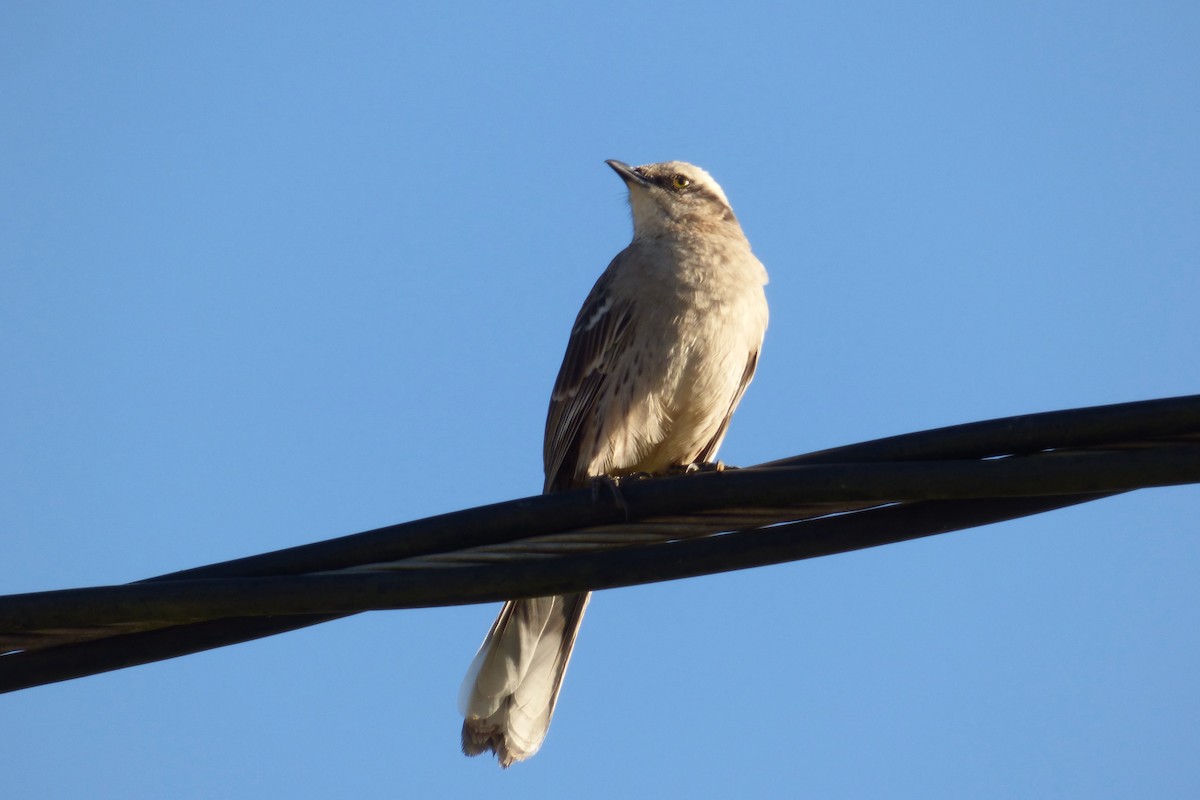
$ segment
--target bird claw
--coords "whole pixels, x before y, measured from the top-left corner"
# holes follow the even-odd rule
[[[599,501],[601,493],[606,490],[611,494],[615,503],[628,521],[630,514],[629,508],[619,488],[619,480],[608,474],[591,477],[590,482],[592,502],[595,503]]]
[[[697,462],[685,465],[680,465],[674,466],[669,469],[668,474],[674,475],[724,471],[728,469],[738,469],[735,467],[730,467],[726,465],[721,461],[713,462]]]
[[[611,494],[616,506],[622,511],[627,521],[630,517],[630,510],[620,490],[620,485],[625,482],[646,480],[656,476],[652,473],[641,471],[619,476],[603,475],[590,477],[591,498],[593,503],[598,503],[603,492]],[[665,474],[669,476],[708,472],[718,472],[738,468],[726,466],[721,460],[713,462],[698,462],[685,465],[676,465],[669,468]]]

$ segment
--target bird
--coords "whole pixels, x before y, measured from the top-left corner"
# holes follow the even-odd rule
[[[543,449],[546,494],[632,475],[663,474],[700,465],[713,465],[734,411],[754,375],[767,326],[766,270],[754,254],[722,188],[706,171],[686,162],[670,161],[633,167],[616,159],[606,161],[626,185],[633,224],[632,242],[613,259],[594,285],[576,317],[549,403]],[[491,751],[503,768],[534,755],[544,742],[590,594],[580,593],[506,602],[469,668],[459,694],[463,752],[470,757]]]

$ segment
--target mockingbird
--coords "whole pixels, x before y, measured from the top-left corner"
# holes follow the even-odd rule
[[[551,398],[544,440],[545,493],[580,487],[601,476],[658,473],[714,459],[732,415],[754,373],[769,316],[764,291],[768,273],[754,255],[721,187],[703,169],[677,161],[633,167],[613,159],[607,162],[628,187],[634,229],[632,243],[616,256],[596,283],[577,316]],[[547,732],[590,593],[508,601],[486,637],[463,682],[458,703],[463,714],[462,747],[467,756],[493,751],[502,767],[536,754]]]

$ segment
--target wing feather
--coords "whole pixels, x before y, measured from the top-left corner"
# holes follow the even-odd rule
[[[713,459],[725,436],[732,417],[744,393],[754,376],[756,369],[759,352],[759,348],[755,348],[749,355],[738,389],[733,398],[729,408],[715,435],[700,452],[696,460],[700,462],[708,462]]]
[[[616,299],[611,291],[611,275],[622,258],[624,252],[616,258],[594,286],[577,316],[551,397],[547,418],[544,442],[545,491],[556,491],[576,486],[580,450],[586,435],[585,423],[594,416],[594,408],[604,383],[614,368],[623,344],[629,336],[631,317],[629,304]]]

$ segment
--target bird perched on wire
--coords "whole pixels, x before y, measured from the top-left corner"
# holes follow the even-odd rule
[[[663,472],[697,463],[714,461],[732,415],[753,376],[767,324],[766,270],[754,255],[721,187],[702,168],[676,161],[633,167],[614,159],[607,162],[628,187],[634,229],[632,243],[616,256],[595,284],[577,316],[551,398],[544,439],[545,493],[580,487],[599,477]],[[467,756],[493,751],[502,767],[535,754],[545,738],[589,595],[585,593],[506,602],[469,669],[458,698],[463,715],[462,746]]]

